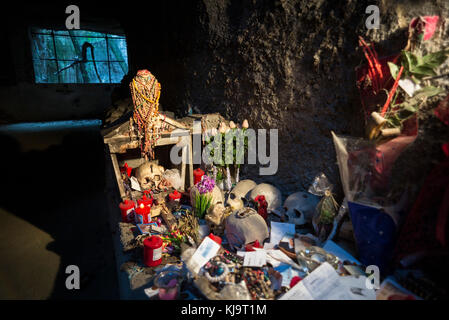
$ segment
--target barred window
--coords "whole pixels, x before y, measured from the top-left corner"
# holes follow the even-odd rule
[[[56,30],[36,28],[31,28],[30,31],[34,71],[36,83],[120,83],[123,77],[128,71],[128,63],[126,39],[124,36],[83,30]]]

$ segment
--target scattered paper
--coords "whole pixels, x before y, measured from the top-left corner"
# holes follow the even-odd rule
[[[382,283],[379,290],[377,291],[376,295],[376,299],[379,300],[387,300],[392,296],[398,295],[404,298],[410,295],[411,296],[418,300],[422,300],[422,299],[403,287],[399,284],[397,283],[393,277],[389,276]]]
[[[360,290],[351,290],[350,285],[354,283],[347,279],[342,281],[342,279],[329,263],[325,262],[317,268],[280,298],[280,300],[361,300],[359,299],[366,300],[367,294],[363,295],[357,294]]]
[[[289,257],[284,253],[280,250],[268,250],[267,252],[266,250],[267,256],[267,262],[268,262],[275,268],[281,265],[282,263],[287,264],[298,270],[302,271],[302,268],[297,264]],[[258,250],[264,250],[262,249],[255,249]]]
[[[248,267],[261,267],[267,264],[267,255],[265,250],[257,250],[259,251],[246,252],[244,258],[243,266]]]
[[[246,253],[245,251],[237,251],[236,255],[237,253],[237,256],[244,257]]]
[[[201,244],[197,249],[191,258],[189,263],[194,272],[198,273],[203,266],[212,258],[216,255],[221,246],[210,238],[209,237],[205,237]]]
[[[285,234],[289,233],[290,234],[295,234],[295,225],[293,224],[285,223],[273,222],[272,220],[271,225],[270,243],[274,244],[278,244],[281,241]]]
[[[406,78],[405,79],[401,79],[398,83],[401,88],[411,97],[413,96],[416,91],[421,89],[421,86],[412,81],[410,78]]]
[[[281,264],[281,265],[275,268],[274,269],[279,272],[282,276],[282,286],[286,287],[290,287],[290,283],[293,277],[298,276],[302,278],[304,277],[304,274],[297,270],[293,269],[290,265],[286,264]]]
[[[366,284],[367,280],[367,276],[345,276],[340,278],[340,282],[345,285],[348,289],[348,293],[351,295],[353,300],[376,300],[376,294],[375,290],[367,288]]]
[[[159,288],[155,289],[152,289],[151,287],[149,288],[144,289],[145,294],[150,298],[151,298],[158,294],[159,292]]]
[[[268,243],[268,242],[264,244],[263,249],[265,250],[269,250],[274,249],[275,245],[276,244],[270,243]]]
[[[133,175],[130,179],[131,184],[131,188],[137,191],[142,191],[139,183],[137,179]]]

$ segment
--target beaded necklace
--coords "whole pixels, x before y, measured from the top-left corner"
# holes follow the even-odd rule
[[[130,83],[130,87],[134,108],[133,116],[130,120],[130,136],[134,130],[134,123],[137,123],[137,134],[140,141],[141,152],[147,161],[149,157],[154,160],[154,150],[153,150],[157,140],[161,137],[162,126],[159,111],[159,101],[161,89],[161,85],[151,73],[147,70],[139,70],[137,74]]]

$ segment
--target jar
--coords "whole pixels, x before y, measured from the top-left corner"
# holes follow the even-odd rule
[[[154,283],[159,289],[159,296],[160,300],[174,300],[178,297],[180,288],[181,278],[180,273],[175,271],[164,271],[155,277]]]
[[[202,178],[205,173],[201,168],[196,168],[198,169],[193,170],[194,180],[194,184],[196,184],[201,181]]]
[[[150,213],[151,211],[151,207],[147,206],[143,203],[141,202],[137,208],[135,210],[135,223],[138,224],[147,224],[151,221],[151,217]]]
[[[149,267],[153,267],[157,266],[161,263],[162,259],[162,245],[163,243],[161,238],[157,236],[151,236],[147,238],[146,238],[143,243],[144,247],[144,264]]]
[[[175,191],[169,194],[169,197],[170,201],[175,201],[179,202],[181,198],[182,195],[176,190]]]
[[[129,223],[133,222],[134,218],[134,210],[135,206],[133,201],[126,199],[125,201],[119,204],[119,207],[121,212],[122,222],[126,222]]]

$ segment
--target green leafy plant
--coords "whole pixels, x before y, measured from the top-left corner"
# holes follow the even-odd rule
[[[427,98],[435,96],[445,92],[443,89],[432,86],[425,86],[414,92],[413,96],[410,97],[399,90],[396,91],[392,100],[390,110],[386,115],[387,124],[391,127],[401,127],[403,122],[418,112],[421,105]],[[409,51],[403,51],[401,55],[401,63],[403,70],[401,77],[403,79],[410,78],[416,84],[421,84],[430,77],[437,76],[435,69],[445,62],[449,53],[449,49],[428,54],[422,57]],[[401,67],[391,62],[387,62],[393,79],[397,79]]]
[[[248,150],[248,137],[246,134],[246,128],[239,128],[235,127],[225,132],[217,132],[214,136],[206,138],[206,145],[211,147],[207,149],[214,161],[214,163],[218,170],[216,178],[217,181],[221,181],[225,176],[227,179],[228,188],[230,189],[230,166],[234,165],[236,170],[235,177],[236,184],[239,180],[239,172],[241,163],[243,163],[244,157]],[[215,160],[215,157],[213,145],[221,147],[221,157]],[[225,150],[233,150],[228,155]],[[244,143],[242,146],[240,142]]]
[[[204,194],[196,193],[195,196],[195,206],[194,211],[195,209],[195,214],[199,219],[203,219],[208,209],[211,205],[212,201],[212,196],[209,194]]]
[[[418,85],[424,77],[433,76],[437,76],[435,69],[445,62],[449,53],[449,50],[443,50],[437,52],[428,54],[422,57],[418,55],[416,55],[409,51],[403,51],[401,55],[401,60],[404,67],[404,77],[410,77]],[[400,67],[391,62],[388,63],[392,77],[396,79]]]

